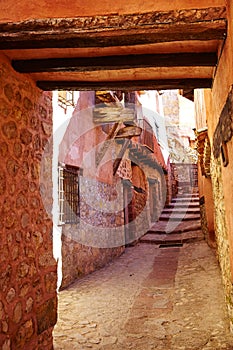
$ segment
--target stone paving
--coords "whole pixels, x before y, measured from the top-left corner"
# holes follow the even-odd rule
[[[233,349],[233,336],[229,331],[229,323],[225,308],[223,289],[218,265],[214,253],[204,241],[197,241],[178,248],[161,248],[157,245],[145,244],[140,243],[133,247],[129,247],[122,256],[107,266],[78,281],[67,289],[59,293],[59,319],[54,331],[54,350],[83,350],[87,349],[112,350],[124,350],[128,349],[141,350],[155,349],[160,350],[186,350]]]

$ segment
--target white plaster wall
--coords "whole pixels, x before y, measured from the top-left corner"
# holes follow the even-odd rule
[[[67,107],[66,113],[63,108],[59,107],[58,102],[58,91],[54,91],[53,94],[53,159],[52,163],[53,165],[52,169],[53,183],[53,209],[52,213],[53,217],[53,251],[54,257],[58,262],[58,289],[61,284],[62,276],[62,270],[61,247],[61,226],[59,226],[59,213],[58,190],[58,166],[59,146],[62,140],[74,110],[74,106]],[[75,101],[77,101],[79,96],[79,92],[75,92]]]

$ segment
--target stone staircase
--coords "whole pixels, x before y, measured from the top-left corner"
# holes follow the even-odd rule
[[[163,211],[158,222],[154,223],[151,228],[140,240],[141,243],[147,243],[161,245],[161,247],[174,246],[180,246],[184,243],[187,243],[204,239],[203,233],[201,229],[200,217],[199,196],[197,193],[193,194],[188,193],[184,194],[178,194],[177,197],[172,199],[170,205],[166,206]]]

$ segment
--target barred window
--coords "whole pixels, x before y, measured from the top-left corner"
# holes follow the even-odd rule
[[[74,167],[70,166],[64,166],[66,167],[59,166],[59,210],[60,208],[59,218],[60,224],[75,224],[79,222],[79,168]]]

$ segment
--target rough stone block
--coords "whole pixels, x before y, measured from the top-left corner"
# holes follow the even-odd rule
[[[36,315],[37,321],[37,333],[38,335],[45,331],[49,328],[55,325],[57,321],[57,298],[55,297],[46,302],[38,308]]]
[[[30,267],[28,263],[24,262],[23,262],[19,265],[18,270],[18,276],[19,278],[23,278],[28,275],[29,271],[29,267]]]
[[[17,127],[15,122],[14,121],[10,121],[8,122],[4,124],[3,123],[2,129],[3,133],[7,138],[8,140],[15,139],[17,136]]]
[[[32,110],[33,109],[33,105],[30,99],[26,97],[25,97],[23,101],[23,105],[26,110]]]
[[[56,265],[56,264],[55,260],[51,251],[49,251],[39,257],[39,264],[41,267],[45,267],[52,266]]]
[[[19,302],[18,302],[15,307],[13,313],[13,322],[18,323],[19,323],[22,318],[22,304]]]
[[[0,154],[2,157],[6,157],[6,156],[8,153],[8,146],[6,142],[1,142],[0,145]]]
[[[4,172],[0,172],[0,195],[3,195],[5,193],[6,189],[6,177]]]
[[[16,292],[14,288],[10,288],[10,289],[7,294],[6,299],[8,303],[10,303],[14,300],[16,293]]]
[[[11,101],[12,101],[12,100],[14,97],[14,92],[12,84],[6,84],[4,87],[4,93],[8,100]]]
[[[51,272],[45,275],[45,288],[47,293],[54,293],[54,289],[55,291],[57,287],[57,274],[55,272]]]
[[[13,338],[14,349],[26,349],[26,348],[25,344],[31,339],[34,333],[34,326],[32,318],[21,325],[18,330],[14,339]]]
[[[32,142],[32,133],[28,130],[27,129],[23,129],[22,131],[21,129],[20,136],[20,140],[21,140],[23,144],[28,145]]]

